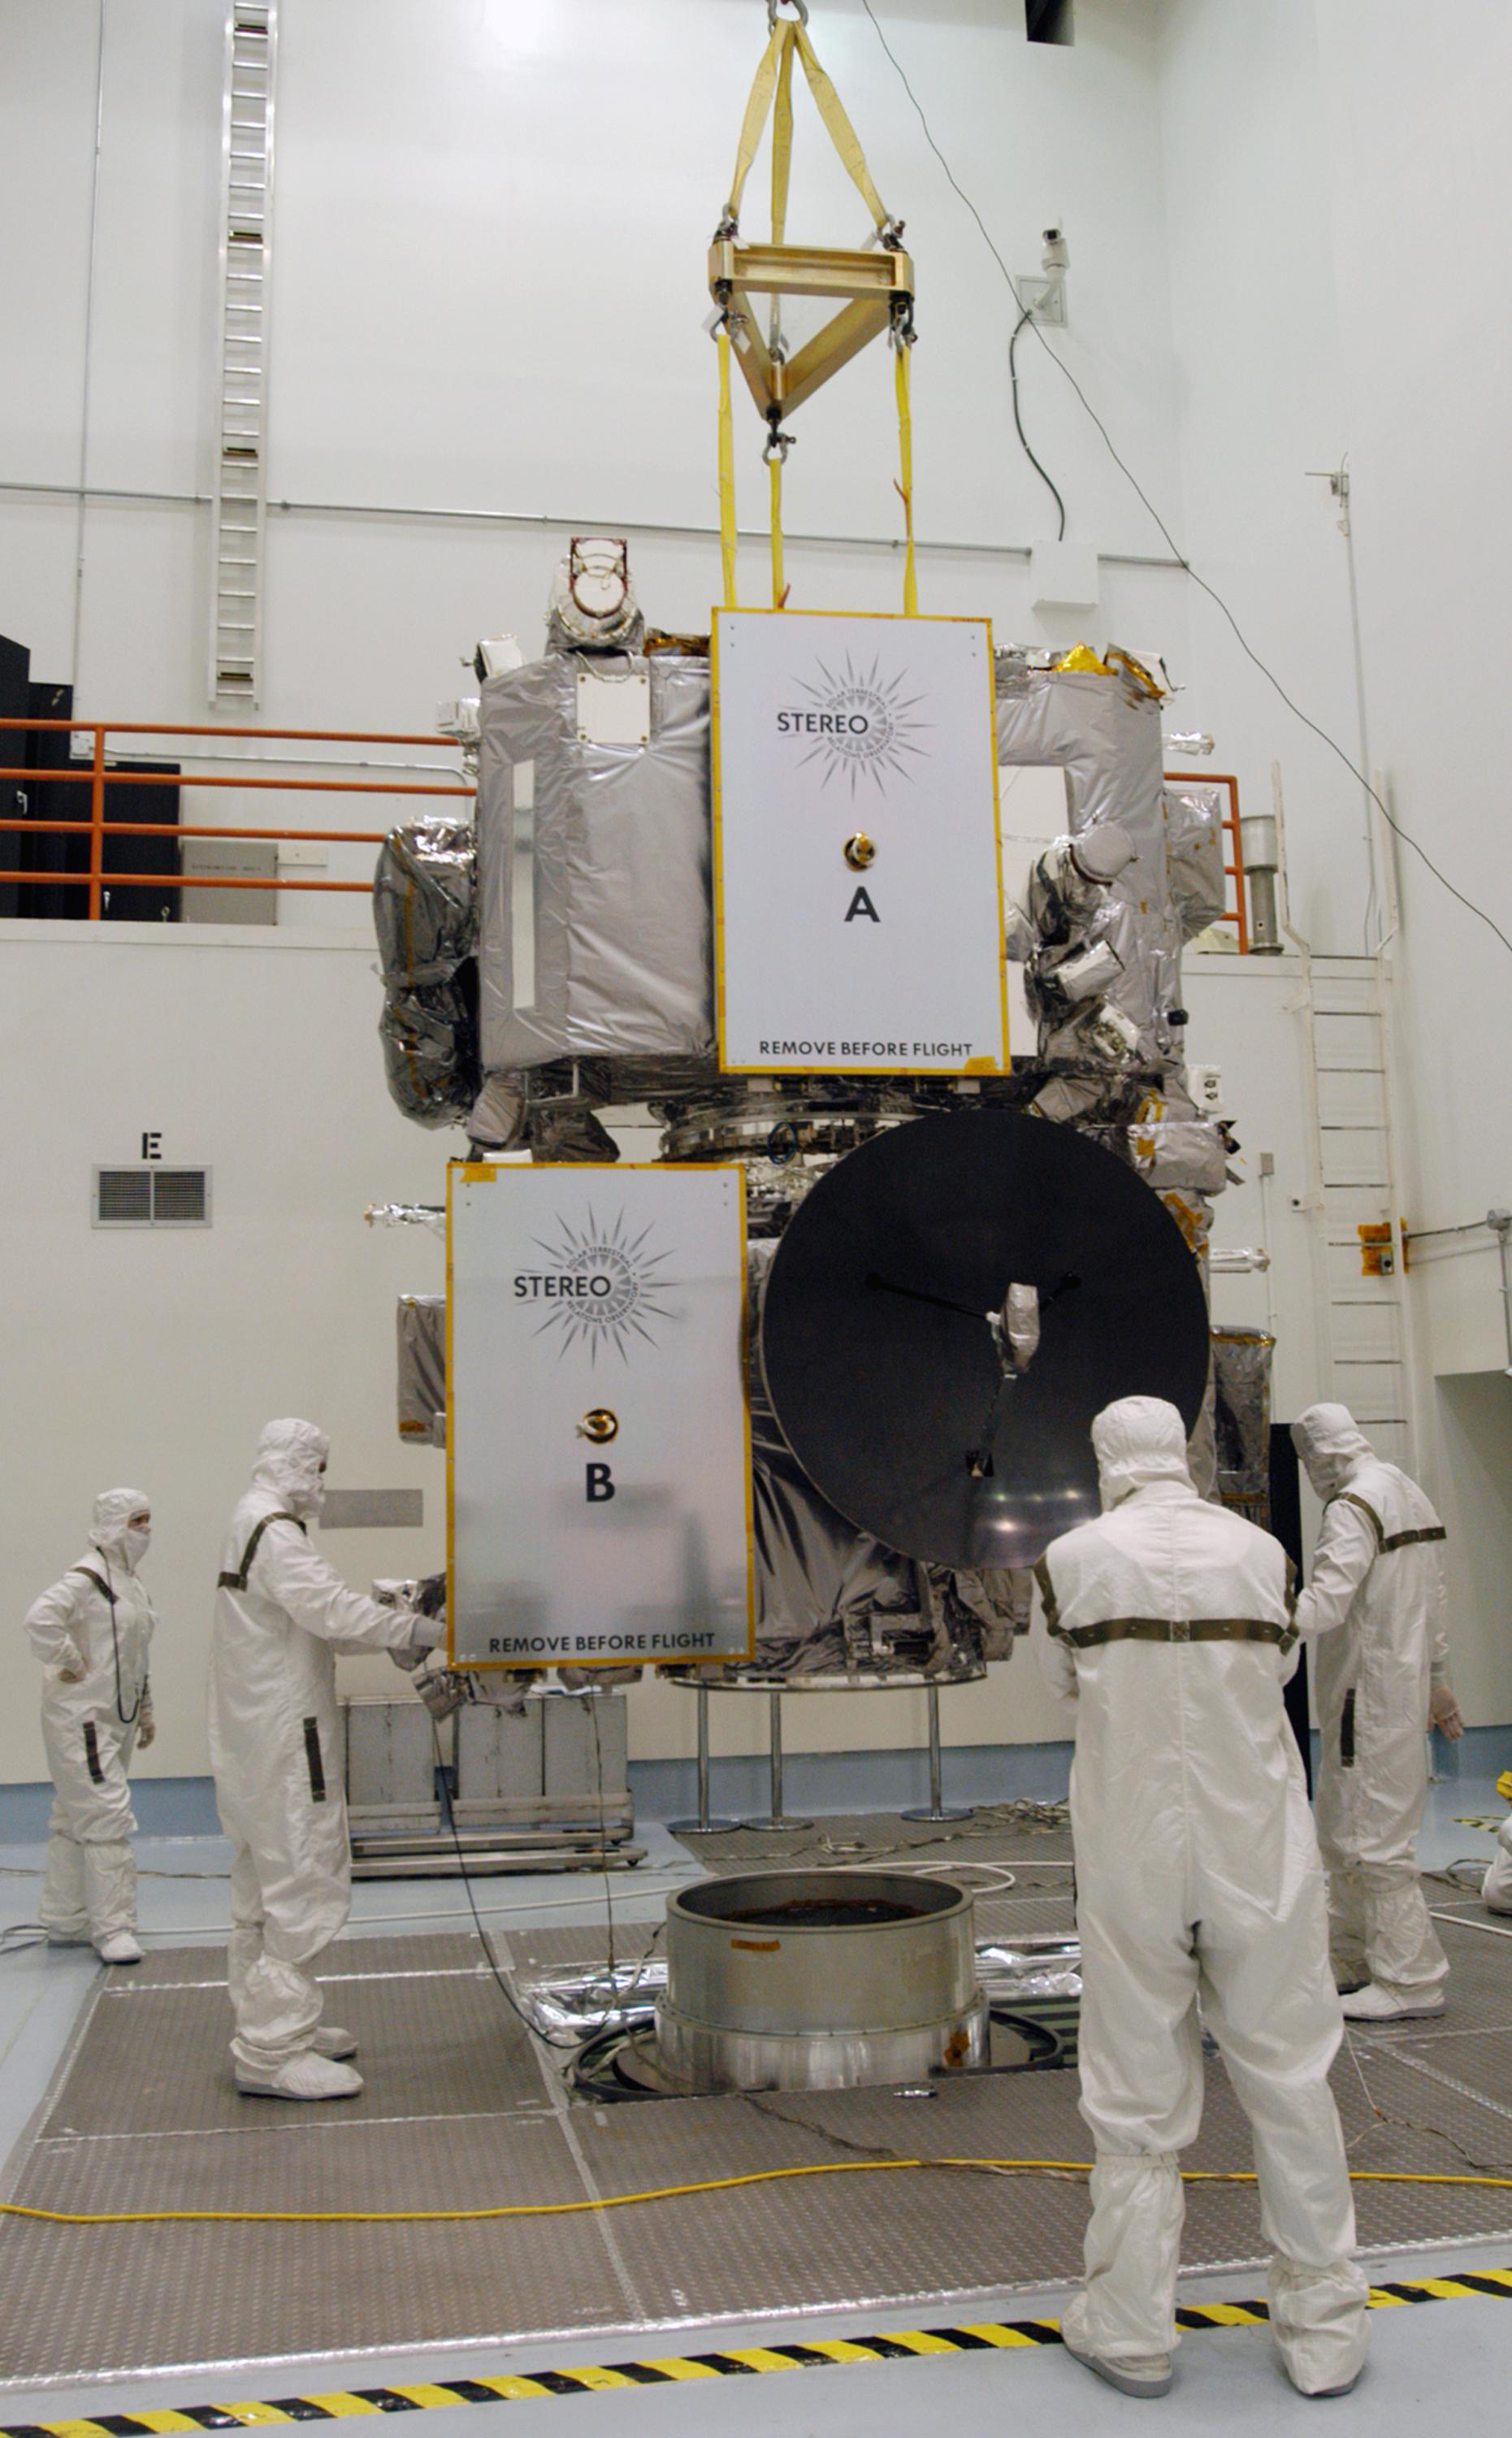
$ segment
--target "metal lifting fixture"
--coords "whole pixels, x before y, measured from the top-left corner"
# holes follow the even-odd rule
[[[734,607],[735,522],[730,380],[731,351],[768,429],[765,455],[771,475],[773,607],[784,606],[780,508],[782,467],[792,439],[782,421],[880,334],[889,332],[894,351],[905,531],[905,612],[915,612],[908,350],[913,343],[914,270],[902,245],[903,222],[887,212],[870,176],[859,141],[807,34],[807,0],[767,0],[768,41],[747,102],[731,188],[709,252],[709,276],[720,358],[720,499],[726,607]],[[793,69],[797,58],[825,129],[874,221],[874,238],[860,249],[791,245],[785,239],[793,134]],[[739,219],[745,186],[769,118],[771,122],[771,239],[765,244],[741,240]],[[782,299],[835,299],[842,308],[790,357],[782,338]],[[766,299],[765,326],[754,299]]]

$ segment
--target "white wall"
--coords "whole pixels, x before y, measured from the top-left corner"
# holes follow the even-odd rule
[[[116,1482],[147,1490],[154,1504],[155,1544],[145,1569],[164,1621],[152,1672],[161,1731],[153,1766],[169,1775],[202,1771],[204,1657],[224,1523],[248,1476],[258,1428],[276,1413],[305,1414],[331,1432],[333,1485],[424,1488],[426,1529],[330,1532],[326,1550],[356,1581],[434,1564],[444,1542],[441,1458],[399,1443],[395,1422],[394,1298],[441,1287],[443,1248],[426,1229],[369,1230],[362,1213],[372,1200],[437,1198],[437,1147],[387,1103],[374,1029],[379,998],[371,950],[345,940],[272,943],[228,928],[165,935],[151,926],[0,925],[0,1030],[13,1051],[5,1067],[2,1108],[11,1183],[5,1216],[8,1363],[0,1443],[5,1518],[0,1598],[12,1637],[28,1601],[84,1549],[93,1493]],[[97,1164],[136,1165],[145,1130],[161,1130],[164,1161],[212,1168],[212,1225],[205,1229],[103,1229],[91,1227],[91,1172]],[[0,1781],[45,1774],[30,1693],[0,1714]],[[400,1681],[379,1661],[384,1690]]]

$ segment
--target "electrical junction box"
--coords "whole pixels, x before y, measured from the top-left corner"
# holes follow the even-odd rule
[[[744,1179],[739,1168],[479,1163],[454,1163],[448,1173],[448,1625],[451,1664],[466,1669],[698,1662],[749,1655],[753,1637],[749,1434],[744,1378]]]
[[[1035,609],[1074,607],[1097,608],[1100,597],[1100,576],[1097,551],[1092,545],[1060,540],[1035,543],[1031,547],[1030,588],[1031,606]]]
[[[1003,1073],[1009,1067],[991,630],[986,620],[717,610],[712,622],[717,1025],[721,1069],[741,1073]]]

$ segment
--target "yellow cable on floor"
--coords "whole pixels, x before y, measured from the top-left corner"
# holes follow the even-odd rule
[[[11,2202],[0,2204],[0,2215],[74,2226],[189,2222],[310,2224],[377,2224],[501,2220],[600,2213],[642,2204],[818,2176],[941,2169],[1082,2177],[1092,2173],[1092,2162],[943,2157],[940,2158],[826,2162],[782,2167],[620,2195],[564,2202],[426,2210],[315,2212],[196,2209],[73,2213]],[[1358,2182],[1512,2189],[1512,2177],[1398,2171],[1356,2171],[1351,2180]],[[1253,2184],[1257,2180],[1253,2171],[1182,2170],[1183,2182]]]

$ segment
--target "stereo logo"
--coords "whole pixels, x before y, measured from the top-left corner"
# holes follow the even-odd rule
[[[629,1239],[623,1210],[610,1227],[602,1227],[589,1208],[584,1230],[558,1217],[556,1241],[535,1239],[549,1261],[545,1270],[518,1272],[513,1279],[514,1299],[544,1307],[534,1335],[554,1331],[561,1338],[561,1353],[586,1340],[592,1364],[612,1350],[627,1364],[632,1335],[654,1345],[658,1340],[649,1323],[672,1317],[672,1307],[661,1299],[678,1283],[664,1275],[664,1265],[673,1256],[650,1248],[651,1225]]]
[[[927,748],[918,740],[928,733],[929,723],[916,716],[923,695],[905,695],[905,678],[883,676],[880,659],[860,669],[848,652],[842,667],[834,671],[819,662],[819,682],[800,687],[811,699],[809,707],[780,709],[776,715],[778,733],[805,741],[810,749],[800,756],[799,768],[818,760],[824,787],[838,776],[854,797],[868,779],[883,793],[888,773],[909,777],[909,760],[925,756]]]

